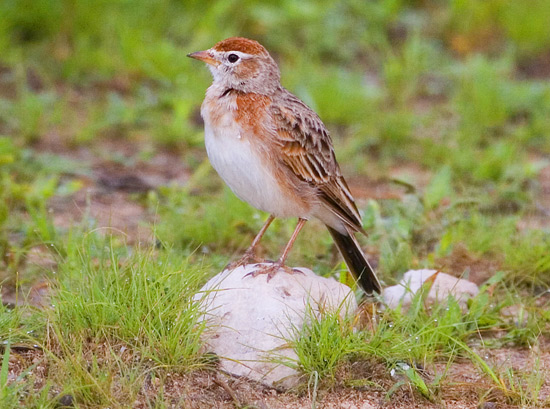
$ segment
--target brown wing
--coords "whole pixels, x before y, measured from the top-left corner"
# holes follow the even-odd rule
[[[277,98],[280,103],[273,104],[270,109],[274,118],[278,140],[283,152],[283,161],[298,177],[317,187],[319,191],[321,200],[347,225],[356,231],[363,231],[360,216],[348,186],[342,175],[336,160],[331,139],[327,130],[317,114],[300,100],[286,90],[282,90],[281,99]]]

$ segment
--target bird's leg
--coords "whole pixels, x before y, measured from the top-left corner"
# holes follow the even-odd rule
[[[275,264],[280,264],[280,266],[283,266],[285,261],[299,233],[307,221],[306,219],[300,218],[295,229],[292,235],[284,249],[279,259]]]
[[[250,246],[245,252],[241,258],[237,261],[229,264],[226,269],[232,270],[238,267],[246,264],[250,260],[255,258],[255,249],[258,244],[272,222],[275,217],[271,214],[266,221],[261,229],[255,237]]]
[[[273,215],[270,215],[258,233],[255,237],[250,246],[244,253],[243,257],[238,261],[239,265],[243,265],[251,259],[255,258],[255,251],[257,246],[270,225],[275,218]]]
[[[263,265],[256,270],[248,274],[246,274],[255,277],[260,274],[267,274],[267,281],[269,281],[282,267],[287,273],[292,274],[300,270],[294,270],[288,267],[284,264],[289,253],[299,233],[307,221],[306,219],[300,218],[292,235],[284,249],[280,257],[276,262],[269,265]]]

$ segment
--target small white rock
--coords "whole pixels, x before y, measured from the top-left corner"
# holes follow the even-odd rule
[[[246,377],[280,389],[287,389],[297,385],[300,381],[300,372],[287,366],[273,362],[273,357],[287,361],[297,361],[296,353],[287,345],[287,340],[291,339],[296,329],[301,329],[309,307],[315,314],[320,310],[339,310],[343,316],[354,313],[358,306],[353,293],[350,288],[334,280],[320,277],[307,268],[298,268],[302,273],[288,274],[282,269],[268,282],[265,273],[254,277],[248,274],[254,271],[258,265],[254,264],[224,271],[208,281],[194,299],[201,301],[206,311],[205,317],[209,322],[205,340],[210,350],[220,356],[222,369],[234,375]]]
[[[430,279],[433,275],[437,273],[426,299],[428,303],[445,301],[450,294],[457,300],[462,308],[466,310],[466,304],[468,299],[477,295],[480,292],[478,286],[474,283],[464,279],[460,279],[436,270],[422,269],[424,270],[410,270],[404,274],[403,278],[399,284],[384,289],[383,294],[383,298],[386,304],[390,308],[396,308],[402,300],[402,307],[408,307],[414,296],[426,281]]]

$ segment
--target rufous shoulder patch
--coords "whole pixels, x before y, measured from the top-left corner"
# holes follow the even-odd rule
[[[237,109],[235,113],[235,120],[243,126],[249,129],[258,135],[263,135],[266,124],[265,119],[267,115],[267,109],[271,102],[271,98],[267,96],[258,94],[248,93],[245,94],[239,93],[236,98]]]

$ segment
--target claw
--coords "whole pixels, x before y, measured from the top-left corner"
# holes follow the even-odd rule
[[[291,268],[292,272],[289,274],[297,274],[295,273],[305,275],[305,273],[301,270],[297,268]]]
[[[267,283],[278,273],[280,269],[283,269],[286,273],[290,274],[294,274],[298,273],[300,274],[304,274],[301,270],[295,269],[289,267],[279,262],[264,263],[259,264],[257,268],[250,272],[246,274],[243,278],[250,276],[252,277],[256,277],[261,274],[267,274]]]
[[[249,277],[250,276],[254,278],[255,277],[259,274],[258,271],[258,269],[256,269],[246,274],[243,278]]]

